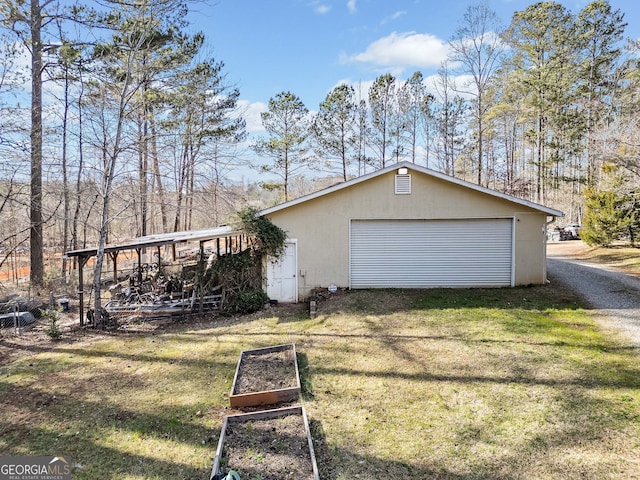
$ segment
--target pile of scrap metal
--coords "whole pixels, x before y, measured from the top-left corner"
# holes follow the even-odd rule
[[[110,287],[111,300],[106,303],[104,308],[109,315],[140,315],[146,317],[160,317],[185,314],[220,309],[222,298],[221,287],[209,289],[205,295],[199,295],[193,283],[175,277],[169,279],[161,270],[145,267],[143,272],[136,268],[125,282],[118,283]]]

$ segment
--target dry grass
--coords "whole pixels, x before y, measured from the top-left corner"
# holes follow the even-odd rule
[[[609,266],[620,269],[634,275],[640,275],[640,249],[621,244],[608,247],[591,247],[585,244],[581,241],[567,241],[565,242],[556,242],[548,244],[548,251],[550,255],[560,255],[572,258]]]
[[[249,317],[193,322],[169,329],[103,336],[88,334],[76,342],[64,343],[16,358],[0,367],[0,450],[5,454],[51,454],[71,456],[75,464],[74,479],[208,479],[223,416],[229,413],[228,396],[239,351],[295,341],[302,360],[305,405],[310,416],[321,479],[447,478],[502,479],[623,479],[640,477],[640,368],[638,352],[620,338],[606,337],[580,307],[571,293],[548,287],[489,290],[365,291],[338,295],[320,305],[320,316],[308,320],[302,307],[278,308]]]

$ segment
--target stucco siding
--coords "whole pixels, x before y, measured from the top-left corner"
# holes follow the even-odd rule
[[[546,282],[546,245],[545,226],[547,221],[547,217],[544,213],[518,212],[515,215],[516,220],[515,227],[515,263],[516,285],[542,284]]]
[[[515,218],[514,264],[516,285],[545,282],[545,269],[543,263],[545,247],[543,231],[546,220],[546,214],[489,194],[481,192],[418,172],[411,171],[411,195],[395,195],[394,190],[395,170],[350,186],[268,214],[271,220],[286,231],[289,237],[298,240],[299,292],[301,297],[307,296],[312,288],[325,287],[332,283],[342,287],[349,286],[349,229],[351,219],[445,219],[468,218]],[[398,238],[398,247],[402,248],[402,238]]]

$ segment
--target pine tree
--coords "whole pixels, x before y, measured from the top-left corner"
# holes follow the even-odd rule
[[[43,236],[43,200],[42,183],[43,161],[43,122],[42,118],[43,102],[43,73],[45,69],[45,61],[46,51],[49,46],[46,42],[46,26],[52,21],[53,13],[57,8],[57,2],[50,0],[29,0],[28,2],[16,1],[8,1],[0,3],[0,18],[5,26],[11,29],[24,44],[31,55],[30,73],[31,81],[31,103],[30,152],[31,159],[30,186],[30,280],[32,285],[38,287],[42,286],[44,277]]]
[[[615,73],[618,61],[621,55],[621,49],[619,44],[627,24],[623,21],[624,15],[618,10],[613,10],[608,2],[598,0],[589,4],[579,12],[576,23],[577,31],[582,47],[582,59],[579,65],[577,90],[586,116],[586,123],[585,128],[587,137],[586,144],[587,169],[586,180],[587,185],[594,185],[596,181],[595,174],[599,169],[596,163],[595,140],[595,131],[602,119],[607,118],[611,110],[610,105],[606,102],[615,86]]]
[[[424,112],[425,104],[429,102],[429,97],[427,93],[422,72],[416,71],[400,88],[398,94],[398,105],[403,128],[407,135],[408,141],[410,148],[410,159],[414,164],[416,161],[419,135],[423,129],[421,128],[424,118]]]
[[[590,246],[610,246],[619,236],[625,229],[625,213],[620,207],[623,202],[623,198],[614,190],[596,190],[588,188],[585,192],[585,212],[583,218],[583,228],[581,234],[581,239]]]
[[[371,120],[372,134],[371,143],[378,152],[378,166],[384,168],[388,159],[390,146],[392,145],[392,127],[396,102],[396,92],[395,77],[390,74],[378,76],[369,90],[369,104],[371,112]]]
[[[521,83],[524,89],[525,112],[528,130],[527,137],[533,149],[532,165],[535,170],[536,201],[544,203],[548,186],[556,169],[566,158],[567,153],[563,149],[569,140],[574,142],[575,138],[569,130],[579,128],[579,119],[575,112],[575,86],[578,46],[574,16],[561,4],[553,2],[539,2],[515,14],[503,37],[511,48],[510,66],[517,74],[507,77]]]
[[[339,170],[344,181],[348,180],[348,169],[357,141],[356,133],[357,111],[357,105],[355,101],[355,92],[353,87],[343,84],[334,88],[320,105],[312,126],[312,132],[316,147],[316,151],[323,161],[323,167],[329,168],[329,171]],[[316,169],[321,167],[317,164]]]
[[[289,187],[293,176],[307,166],[309,162],[307,141],[310,127],[310,122],[307,108],[298,96],[290,92],[281,92],[269,100],[268,111],[261,114],[262,123],[269,136],[258,140],[251,146],[258,155],[271,158],[273,163],[262,163],[259,168],[264,172],[274,173],[281,178],[285,201],[289,201]]]
[[[620,168],[612,164],[607,164],[602,167],[603,184],[601,188],[590,187],[585,190],[585,212],[583,218],[583,229],[580,237],[589,245],[608,246],[624,236],[628,236],[632,245],[638,236],[640,224],[640,194],[636,185],[620,172]]]
[[[99,225],[99,233],[93,282],[95,322],[97,327],[104,328],[106,319],[101,315],[101,277],[109,227],[112,221],[111,204],[116,171],[124,153],[127,149],[126,140],[127,129],[131,128],[130,119],[135,118],[136,106],[136,94],[144,91],[145,72],[142,60],[150,45],[157,41],[164,27],[175,19],[174,15],[184,15],[184,4],[177,0],[146,0],[135,5],[112,0],[113,11],[107,16],[108,24],[113,30],[113,36],[109,40],[94,47],[94,56],[100,68],[95,72],[102,75],[101,82],[96,84],[94,96],[104,116],[98,119],[102,144],[100,153],[102,157],[100,192],[102,203]]]

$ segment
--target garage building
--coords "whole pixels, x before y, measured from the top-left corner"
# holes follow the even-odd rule
[[[307,297],[313,289],[334,286],[356,289],[373,288],[498,287],[546,283],[546,229],[555,218],[563,216],[562,212],[454,178],[408,162],[402,162],[297,199],[263,210],[261,214],[286,231],[289,238],[285,256],[277,262],[267,261],[266,290],[270,298],[285,302],[294,302]]]

